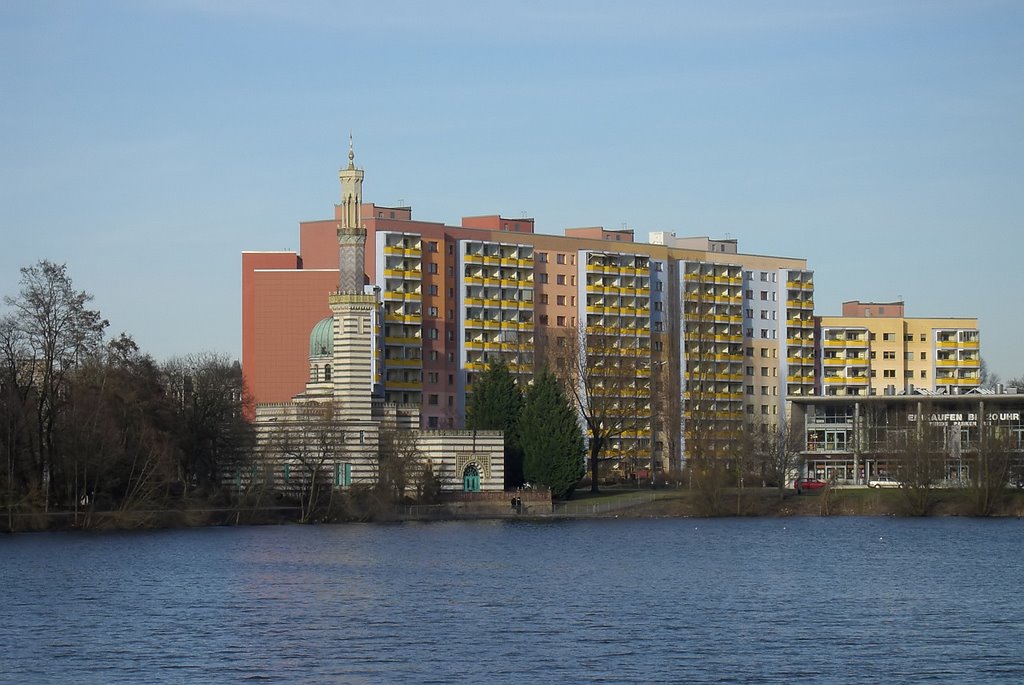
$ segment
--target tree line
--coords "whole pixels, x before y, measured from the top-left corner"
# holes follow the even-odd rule
[[[43,260],[22,269],[18,293],[4,297],[0,326],[0,453],[4,469],[0,475],[0,498],[11,530],[16,514],[33,512],[126,510],[170,506],[185,500],[216,502],[226,497],[223,475],[250,463],[254,435],[242,412],[247,402],[239,363],[216,353],[200,353],[159,362],[141,350],[128,333],[108,337],[109,324],[91,304],[93,295],[76,289],[65,265]]]

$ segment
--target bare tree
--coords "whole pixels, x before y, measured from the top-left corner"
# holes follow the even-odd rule
[[[589,332],[584,324],[577,328],[555,329],[566,334],[556,337],[556,344],[542,350],[549,368],[554,369],[583,422],[588,440],[588,458],[592,481],[591,492],[599,492],[600,465],[604,462],[626,458],[637,448],[636,436],[650,426],[650,411],[638,403],[637,399],[645,392],[650,376],[650,359],[646,356],[640,356],[637,349],[619,347],[619,335],[610,331],[606,333],[595,327]]]
[[[176,426],[181,452],[181,480],[188,486],[215,493],[222,489],[227,475],[242,470],[251,463],[254,436],[252,425],[246,419],[246,407],[251,401],[244,387],[240,365],[224,355],[213,353],[199,353],[169,360],[162,367],[168,394],[174,399]]]
[[[886,435],[886,445],[885,452],[890,462],[890,469],[894,467],[896,479],[900,482],[909,514],[915,516],[926,516],[935,503],[936,489],[945,472],[946,452],[942,427],[934,426],[923,420],[929,411],[921,411],[917,421],[898,424],[889,429]]]
[[[416,432],[386,425],[380,430],[378,460],[378,487],[382,495],[397,502],[405,498],[407,490],[419,487],[425,466],[422,453],[416,440]]]
[[[18,297],[4,297],[5,303],[12,308],[14,325],[19,329],[28,357],[17,363],[30,365],[34,406],[35,434],[31,450],[34,456],[44,507],[49,509],[52,477],[60,456],[57,447],[59,431],[58,421],[67,396],[68,375],[85,358],[96,351],[102,343],[104,331],[108,324],[97,311],[88,308],[92,295],[75,289],[65,266],[44,260],[21,270],[21,289]]]
[[[970,474],[969,484],[967,490],[972,516],[991,516],[1006,496],[1006,487],[1009,479],[1013,454],[1009,437],[990,428],[981,433],[978,448],[968,455]]]
[[[754,441],[757,459],[766,480],[777,488],[779,499],[784,499],[787,484],[793,474],[799,470],[801,462],[801,455],[804,445],[804,437],[801,427],[795,424],[787,417],[776,423],[770,423],[763,421],[754,421],[748,424],[747,432]]]
[[[323,505],[323,496],[333,491],[331,484],[331,468],[340,463],[345,451],[345,433],[335,415],[335,408],[332,403],[317,403],[311,402],[300,405],[295,416],[282,418],[274,422],[262,447],[265,461],[273,467],[279,465],[283,473],[285,488],[296,494],[300,503],[302,523],[313,521]]]

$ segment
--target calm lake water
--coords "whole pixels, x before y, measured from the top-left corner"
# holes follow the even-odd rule
[[[29,534],[0,538],[0,681],[7,683],[424,683],[611,682],[772,683],[1024,683],[1024,521],[1010,520],[847,518],[601,520],[542,523],[496,522],[229,528],[101,534]]]

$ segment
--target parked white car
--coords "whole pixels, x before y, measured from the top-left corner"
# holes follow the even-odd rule
[[[868,481],[868,486],[872,488],[901,488],[904,486],[900,482],[887,476],[880,476]]]

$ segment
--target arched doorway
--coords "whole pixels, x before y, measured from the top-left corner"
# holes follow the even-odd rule
[[[463,474],[463,487],[465,492],[481,492],[481,482],[479,469],[476,464],[470,464],[465,467]]]

